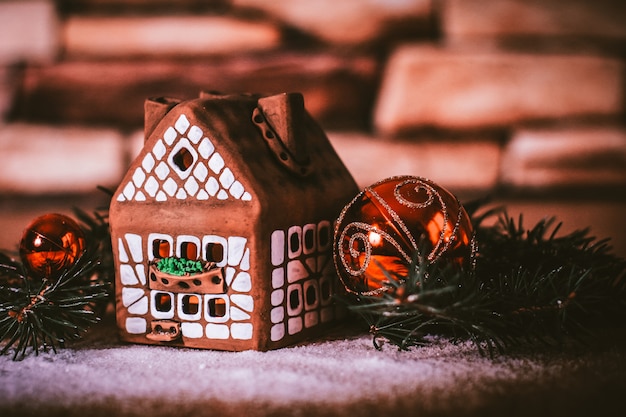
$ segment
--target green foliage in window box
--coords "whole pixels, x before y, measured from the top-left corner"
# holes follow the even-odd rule
[[[159,271],[167,273],[172,275],[181,276],[189,274],[203,273],[203,266],[201,262],[182,258],[170,257],[160,259],[157,263],[157,267]]]

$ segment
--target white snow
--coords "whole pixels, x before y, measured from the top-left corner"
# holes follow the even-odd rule
[[[403,415],[441,413],[450,410],[478,411],[493,404],[499,404],[497,410],[507,409],[506,401],[515,401],[518,407],[537,407],[537,398],[525,404],[527,392],[546,392],[539,398],[548,399],[552,395],[571,405],[584,400],[576,392],[589,392],[590,385],[607,379],[613,383],[623,377],[626,362],[623,352],[608,351],[598,356],[551,353],[512,356],[482,357],[470,343],[455,344],[438,340],[431,346],[402,351],[386,344],[381,351],[375,349],[369,335],[346,336],[336,329],[327,339],[267,352],[229,352],[124,344],[117,340],[115,327],[110,318],[89,332],[85,339],[56,353],[43,353],[14,363],[8,355],[0,358],[0,415],[46,415],[46,410],[55,415],[79,415],[101,409],[116,415],[194,415],[210,405],[222,407],[223,413],[213,410],[205,415],[236,415],[243,410],[249,415],[278,415],[291,410],[296,415],[316,415],[315,410],[335,410],[334,415],[362,413],[368,403],[372,411],[389,409],[389,416],[401,409]],[[594,369],[593,360],[611,365],[612,371],[588,371],[596,380],[571,380],[580,369]],[[617,386],[623,393],[626,383]]]

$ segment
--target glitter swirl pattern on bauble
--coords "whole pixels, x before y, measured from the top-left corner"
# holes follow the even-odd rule
[[[339,276],[346,290],[351,293],[365,295],[380,294],[388,289],[388,279],[384,271],[395,277],[407,276],[412,258],[417,253],[418,258],[430,263],[445,259],[460,266],[469,266],[475,246],[470,218],[456,197],[444,188],[427,179],[413,176],[398,176],[385,179],[364,189],[343,209],[336,223],[334,235],[334,261]]]

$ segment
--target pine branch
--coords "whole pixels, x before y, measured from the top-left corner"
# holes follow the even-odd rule
[[[108,286],[104,284],[95,284],[85,285],[98,265],[97,261],[84,254],[78,261],[54,282],[44,279],[38,281],[26,276],[21,265],[0,264],[0,276],[3,280],[20,279],[22,284],[18,287],[0,285],[0,340],[4,342],[0,354],[5,354],[15,346],[13,360],[22,359],[30,347],[37,356],[40,350],[46,351],[50,348],[55,351],[68,340],[77,339],[90,325],[100,321],[93,308],[97,302],[108,297]]]
[[[469,271],[441,262],[431,264],[414,256],[407,276],[394,276],[387,272],[386,276],[390,290],[379,296],[361,296],[348,302],[351,310],[357,313],[366,321],[373,336],[374,345],[379,348],[385,340],[401,349],[429,343],[430,335],[442,335],[457,340],[471,340],[482,353],[502,352],[509,346],[539,342],[560,343],[567,337],[580,338],[591,333],[589,323],[626,317],[626,261],[612,254],[607,241],[590,237],[587,230],[579,230],[557,237],[561,224],[554,225],[554,219],[541,220],[531,229],[524,229],[522,216],[516,222],[501,209],[495,209],[478,216],[472,210],[472,217],[477,233],[479,250],[474,269]],[[485,220],[497,215],[498,221],[492,226],[482,226]]]
[[[40,351],[56,350],[70,340],[78,339],[93,324],[98,322],[112,295],[113,272],[111,248],[106,217],[95,212],[93,217],[76,209],[77,216],[83,223],[88,247],[75,263],[54,280],[31,277],[23,265],[0,252],[0,354],[5,354],[13,348],[13,360],[23,359],[30,348],[37,356]]]

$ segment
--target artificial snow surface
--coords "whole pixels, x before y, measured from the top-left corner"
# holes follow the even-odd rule
[[[557,352],[509,355],[492,358],[481,356],[473,346],[439,341],[432,346],[402,352],[388,345],[378,352],[368,335],[341,336],[268,352],[225,352],[123,344],[118,341],[113,323],[108,321],[93,328],[85,339],[57,353],[43,353],[14,363],[9,356],[0,357],[0,417],[33,415],[86,416],[199,416],[334,415],[339,416],[384,415],[551,415],[608,415],[619,409],[620,401],[626,407],[626,356],[622,345],[595,351]]]

